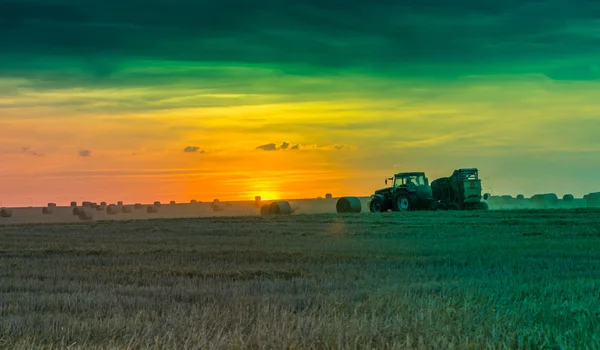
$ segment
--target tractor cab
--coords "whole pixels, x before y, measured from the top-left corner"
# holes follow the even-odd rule
[[[384,181],[387,186],[388,181],[393,181],[392,186],[394,188],[404,186],[412,187],[412,185],[419,186],[428,185],[428,179],[423,172],[408,172],[403,173],[399,173],[395,174],[393,178],[389,178]]]

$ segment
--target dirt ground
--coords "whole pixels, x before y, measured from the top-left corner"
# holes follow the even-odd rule
[[[141,209],[136,209],[130,204],[125,206],[131,208],[131,213],[108,214],[105,209],[100,211],[93,209],[85,209],[93,213],[93,221],[120,220],[139,220],[159,218],[189,218],[212,217],[245,216],[260,216],[260,208],[256,206],[254,201],[239,201],[237,202],[221,202],[219,206],[220,210],[215,211],[211,206],[212,202],[167,204],[161,204],[157,213],[147,213],[146,208],[152,204],[144,204]],[[34,223],[63,223],[80,221],[78,217],[73,214],[73,207],[57,207],[52,214],[42,214],[42,207],[29,207],[25,208],[10,208],[13,213],[12,218],[0,218],[0,225]],[[570,203],[560,199],[556,205],[535,204],[528,199],[520,200],[513,199],[509,200],[494,200],[488,201],[490,210],[553,209],[567,209],[586,208],[586,202],[582,199],[576,199]],[[292,215],[336,213],[336,205],[338,198],[330,199],[297,199],[287,200],[294,211]],[[358,197],[361,202],[363,214],[369,212],[369,197]]]

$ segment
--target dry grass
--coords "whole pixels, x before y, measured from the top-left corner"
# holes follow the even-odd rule
[[[587,210],[559,211],[468,212],[363,214],[342,216],[327,214],[293,216],[184,219],[3,226],[0,237],[0,347],[16,349],[43,348],[196,348],[437,348],[540,348],[547,346],[570,348],[600,348],[600,212]]]

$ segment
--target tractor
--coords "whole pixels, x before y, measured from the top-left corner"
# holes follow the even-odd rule
[[[454,171],[451,176],[437,179],[431,182],[431,187],[432,193],[439,206],[445,209],[451,210],[488,209],[488,204],[481,199],[487,200],[489,196],[487,193],[482,196],[481,181],[478,176],[478,168],[461,168]]]
[[[424,172],[404,172],[395,174],[394,177],[385,179],[385,184],[388,185],[389,181],[393,181],[392,186],[376,190],[371,197],[369,208],[371,212],[385,212],[389,210],[396,211],[429,210],[436,209],[437,203],[432,195],[432,191]]]

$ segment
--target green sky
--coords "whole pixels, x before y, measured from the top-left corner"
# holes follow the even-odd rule
[[[577,196],[599,190],[600,75],[600,4],[590,1],[507,1],[490,3],[434,0],[394,2],[302,1],[293,2],[197,1],[106,1],[91,5],[72,0],[34,2],[0,1],[0,153],[0,180],[17,184],[2,189],[0,196],[20,205],[32,197],[42,202],[56,198],[109,196],[132,199],[250,198],[259,194],[282,197],[312,197],[326,193],[366,195],[383,184],[382,179],[393,172],[423,170],[432,178],[448,175],[457,167],[478,167],[484,180],[484,189],[498,194],[573,193]]]

